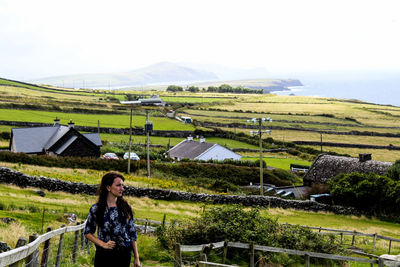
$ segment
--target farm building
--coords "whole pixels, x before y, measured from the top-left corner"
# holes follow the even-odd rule
[[[312,165],[308,171],[303,178],[304,185],[308,186],[312,186],[312,184],[320,183],[324,184],[326,183],[341,173],[350,173],[355,172],[364,173],[368,173],[372,172],[381,175],[385,173],[388,168],[392,166],[392,163],[388,162],[376,161],[371,159],[371,154],[360,154],[359,158],[355,158],[340,156],[335,156],[323,154],[320,154],[314,161]]]
[[[179,160],[186,158],[193,160],[217,160],[222,161],[226,159],[240,160],[242,156],[220,145],[206,142],[204,138],[200,138],[200,141],[194,141],[192,137],[187,138],[169,150],[169,157]]]
[[[11,132],[10,151],[15,152],[19,152],[29,154],[46,154],[56,156],[68,156],[91,157],[99,157],[102,144],[99,133],[80,134],[74,127],[74,123],[71,121],[67,126],[61,125],[59,120],[56,119],[53,126],[43,127],[17,128],[13,128]]]

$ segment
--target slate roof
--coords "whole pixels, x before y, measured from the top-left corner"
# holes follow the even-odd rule
[[[192,160],[199,156],[217,144],[205,142],[201,142],[190,140],[190,141],[186,139],[181,142],[169,150],[169,156],[172,158],[181,158],[179,159],[185,158],[192,159]]]
[[[314,183],[326,183],[341,173],[350,173],[355,172],[364,173],[368,173],[372,172],[381,175],[385,173],[388,168],[392,166],[392,163],[380,161],[370,160],[362,162],[357,158],[346,157],[342,156],[335,156],[323,154],[320,154],[314,161],[312,165],[308,171],[303,178],[304,185],[311,185]]]
[[[13,144],[15,148],[14,152],[33,153],[42,153],[50,148],[67,133],[71,130],[68,126],[62,125],[56,125],[58,126],[40,127],[18,128],[14,128],[10,131],[12,131]],[[97,133],[91,134],[81,134],[86,138],[98,147],[102,145],[100,137]],[[77,136],[72,136],[67,140],[57,149],[56,154],[60,154],[72,143],[76,140]]]

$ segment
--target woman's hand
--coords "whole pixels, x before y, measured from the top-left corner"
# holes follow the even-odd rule
[[[102,247],[105,249],[113,249],[115,247],[116,243],[113,241],[109,240],[109,241],[105,243],[103,242],[104,243]]]
[[[139,258],[135,258],[134,261],[134,265],[132,266],[137,267],[141,267],[141,264]]]

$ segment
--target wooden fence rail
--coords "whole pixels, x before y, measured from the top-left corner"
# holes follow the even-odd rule
[[[346,261],[356,262],[363,263],[376,264],[380,267],[384,266],[384,261],[388,260],[377,256],[377,259],[354,257],[323,253],[312,252],[308,251],[301,251],[297,250],[266,246],[245,243],[233,242],[224,242],[220,242],[207,244],[197,245],[184,245],[176,244],[175,250],[174,261],[174,266],[179,267],[183,266],[182,259],[182,252],[198,252],[203,253],[206,251],[210,251],[211,249],[224,248],[223,258],[222,260],[223,264],[225,263],[226,259],[226,253],[225,249],[229,248],[229,247],[233,248],[246,249],[250,250],[250,257],[249,262],[250,267],[254,267],[254,259],[255,251],[269,252],[276,253],[283,253],[293,255],[303,256],[305,258],[306,266],[310,266],[310,258],[318,258],[331,260]],[[200,257],[202,262],[203,261],[201,266],[226,266],[224,265],[217,265],[216,263],[209,263],[212,265],[204,265],[204,257]]]
[[[33,257],[28,257],[36,254],[38,250],[41,243],[48,241],[55,236],[62,235],[69,232],[75,232],[77,233],[85,227],[86,222],[82,223],[82,224],[74,226],[68,226],[57,229],[36,237],[29,240],[33,241],[25,245],[16,248],[12,250],[0,253],[0,267],[2,267],[17,263],[27,258],[35,258]],[[42,256],[42,260],[46,262],[46,255]],[[62,244],[61,240],[60,242],[61,246]]]

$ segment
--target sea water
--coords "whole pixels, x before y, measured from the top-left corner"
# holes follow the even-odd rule
[[[373,72],[360,72],[354,73],[335,73],[313,74],[302,74],[297,77],[302,83],[305,86],[289,87],[290,91],[285,91],[273,92],[282,95],[289,95],[291,94],[305,96],[315,96],[348,99],[354,99],[372,103],[393,105],[400,107],[400,73],[390,72],[391,73]]]

